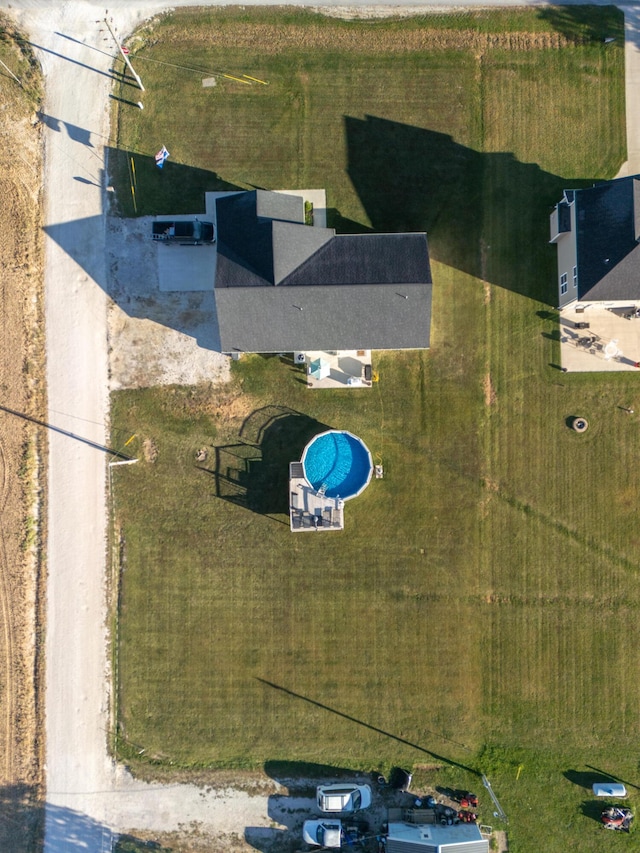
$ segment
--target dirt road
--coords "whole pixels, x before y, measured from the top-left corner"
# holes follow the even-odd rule
[[[41,333],[41,268],[39,224],[40,188],[40,135],[31,100],[11,77],[4,73],[0,79],[0,219],[4,226],[0,243],[0,450],[0,801],[4,820],[0,821],[0,850],[29,851],[40,830],[39,802],[41,798],[41,744],[38,714],[38,650],[36,628],[39,589],[43,587],[36,534],[38,509],[37,482],[45,445],[41,431],[14,411],[37,418],[44,414],[44,384],[41,380],[44,357],[44,337]],[[3,44],[3,59],[19,71],[21,52],[13,38]],[[24,88],[37,87],[37,73],[31,80],[23,78]]]
[[[114,48],[101,18],[105,8],[85,1],[54,4],[24,1],[15,14],[22,30],[28,33],[43,70],[46,95],[41,117],[45,154],[44,241],[47,365],[49,465],[48,566],[46,621],[46,851],[60,853],[81,844],[92,850],[111,850],[114,831],[139,830],[196,832],[225,840],[244,839],[245,828],[273,826],[265,797],[238,789],[205,789],[190,785],[161,786],[138,782],[108,757],[107,736],[110,724],[108,639],[106,630],[107,592],[105,586],[108,452],[106,448],[108,413],[107,283],[104,148],[108,140],[108,109]],[[161,8],[159,3],[146,2],[119,12],[113,26],[127,33],[147,13]],[[277,793],[278,785],[269,781],[264,793]]]

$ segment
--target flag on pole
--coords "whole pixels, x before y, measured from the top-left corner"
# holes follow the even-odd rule
[[[166,160],[170,155],[164,144],[161,149],[155,156],[155,161],[158,168],[162,169],[163,165]]]

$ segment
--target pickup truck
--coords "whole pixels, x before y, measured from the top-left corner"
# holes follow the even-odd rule
[[[152,240],[185,245],[198,245],[215,242],[214,228],[213,223],[196,220],[176,221],[165,220],[152,222]]]

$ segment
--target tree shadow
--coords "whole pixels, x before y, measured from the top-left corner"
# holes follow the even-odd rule
[[[264,773],[280,785],[287,788],[290,793],[295,792],[299,795],[305,794],[313,797],[316,785],[325,784],[346,780],[371,784],[371,774],[364,774],[349,767],[321,764],[312,762],[281,760],[267,760],[264,765]]]
[[[115,847],[112,853],[173,853],[174,848],[168,848],[157,842],[150,840],[144,840],[128,834],[119,836]]]
[[[427,231],[432,258],[464,272],[523,295],[551,304],[556,302],[556,249],[549,244],[549,214],[567,186],[577,187],[590,185],[590,181],[568,180],[544,171],[536,164],[519,162],[511,153],[480,153],[455,141],[449,135],[369,115],[363,119],[344,116],[348,155],[348,173],[375,232]]]
[[[613,6],[603,7],[592,5],[578,5],[574,6],[545,6],[537,11],[537,16],[547,23],[573,43],[578,44],[589,42],[602,42],[608,39],[624,40],[624,18],[620,10]]]
[[[131,851],[155,849],[160,852],[163,848],[130,835],[123,836],[118,841],[118,835],[107,826],[87,815],[70,808],[43,801],[36,786],[21,784],[0,787],[0,850],[7,853],[32,853],[46,849],[47,853],[84,853],[88,851]],[[119,846],[113,847],[117,839]]]
[[[559,323],[560,319],[560,313],[557,311],[539,310],[535,313],[540,319],[554,322]]]
[[[263,515],[288,514],[288,499],[289,464],[293,461],[299,461],[305,446],[314,435],[326,431],[329,427],[304,414],[276,407],[266,407],[255,412],[245,420],[239,432],[239,441],[214,448],[213,467],[199,466],[213,475],[215,483],[215,496]]]
[[[0,850],[16,853],[29,853],[41,849],[45,822],[45,810],[37,787],[25,784],[14,784],[0,787]]]

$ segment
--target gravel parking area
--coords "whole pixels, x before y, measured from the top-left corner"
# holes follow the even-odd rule
[[[160,291],[158,259],[160,250],[183,252],[186,262],[191,258],[201,258],[191,253],[210,252],[210,247],[164,247],[156,244],[150,239],[152,218],[124,219],[110,217],[107,221],[107,289],[110,300],[108,316],[110,390],[128,389],[171,384],[196,384],[202,382],[225,382],[229,376],[229,359],[217,351],[219,347],[213,291]]]

